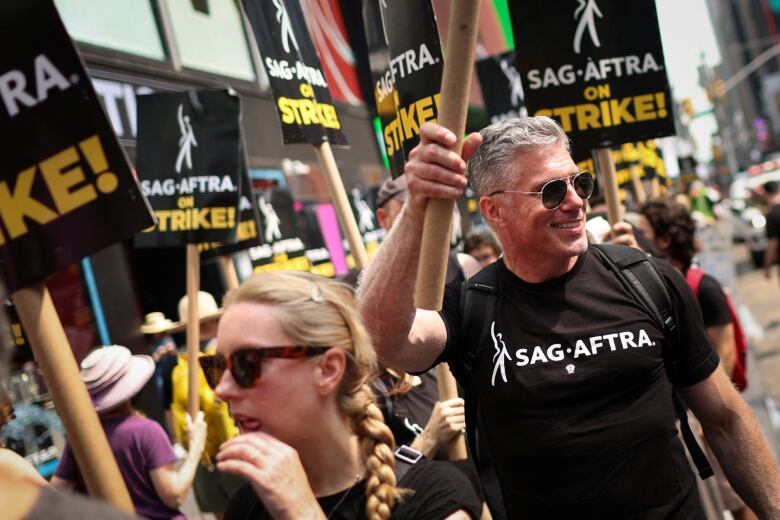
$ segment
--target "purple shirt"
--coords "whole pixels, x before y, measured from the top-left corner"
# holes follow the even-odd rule
[[[179,511],[166,506],[155,491],[149,472],[154,469],[174,462],[176,458],[168,438],[161,426],[155,421],[136,416],[107,418],[102,423],[108,441],[135,507],[138,514],[151,519],[167,519],[186,520],[185,516]],[[67,443],[55,474],[58,477],[76,483],[76,491],[86,494],[86,488],[70,446]]]

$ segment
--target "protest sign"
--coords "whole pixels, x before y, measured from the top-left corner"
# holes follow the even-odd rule
[[[89,493],[109,501],[128,512],[134,509],[84,385],[65,333],[43,282],[50,275],[155,223],[125,155],[100,105],[84,67],[51,0],[11,0],[0,3],[0,43],[5,50],[0,59],[0,132],[5,140],[0,169],[0,271],[7,287],[64,425]]]
[[[242,136],[239,153],[240,191],[238,218],[236,236],[237,242],[233,244],[222,244],[218,242],[204,243],[199,244],[199,249],[203,260],[226,255],[260,245],[262,241],[259,231],[258,210],[253,195],[250,181],[243,135]]]
[[[546,115],[556,118],[576,145],[593,149],[675,134],[672,106],[654,0],[581,0],[577,2],[552,2],[538,0],[509,3],[515,37],[517,66],[521,73],[528,112],[533,115]]]
[[[509,51],[501,54],[492,56],[476,61],[476,69],[488,117],[491,124],[500,121],[527,115],[528,113],[523,100],[524,96],[520,74],[515,67],[515,51]]]
[[[367,0],[362,7],[376,105],[382,126],[385,151],[390,160],[392,176],[396,177],[402,173],[405,160],[409,153],[419,142],[420,125],[428,121],[436,121],[439,112],[440,90],[443,67],[442,53],[434,12],[430,0],[399,0],[391,2],[380,0]]]
[[[284,143],[308,143],[317,145],[326,140],[336,145],[347,145],[347,140],[341,129],[341,124],[330,94],[327,81],[322,69],[316,49],[310,37],[301,8],[300,2],[287,0],[242,0],[243,7],[252,28],[262,56],[262,63],[269,78],[281,126]]]
[[[0,59],[0,132],[3,136],[5,151],[0,159],[0,270],[9,292],[36,283],[71,264],[135,233],[153,223],[148,207],[132,174],[127,159],[104,114],[84,68],[51,2],[41,0],[30,2],[4,2],[1,10],[3,34],[0,39],[11,52],[4,52]],[[36,37],[43,28],[52,33],[46,38]]]
[[[326,79],[321,69],[316,50],[309,35],[299,2],[286,0],[242,0],[242,5],[251,25],[261,53],[264,57],[263,64],[268,74],[282,127],[283,139],[285,143],[309,142],[314,146],[324,179],[340,223],[361,267],[366,265],[368,260],[354,220],[330,144],[347,145],[346,137],[341,131],[341,124],[330,96]]]
[[[309,270],[309,262],[305,254],[306,247],[302,238],[298,223],[297,215],[293,206],[293,201],[288,191],[280,189],[270,188],[255,194],[259,215],[261,235],[264,241],[263,245],[251,248],[248,252],[255,273],[276,270]]]
[[[138,96],[138,150],[137,171],[143,191],[153,207],[158,220],[158,225],[135,237],[135,245],[139,247],[159,247],[198,243],[218,242],[226,244],[236,243],[237,220],[242,176],[239,116],[240,102],[238,95],[230,90],[213,91],[191,91]]]

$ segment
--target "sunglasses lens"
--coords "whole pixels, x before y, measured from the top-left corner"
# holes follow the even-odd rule
[[[253,387],[260,376],[261,370],[261,360],[256,351],[251,349],[237,351],[233,355],[233,361],[231,371],[236,383],[243,388],[249,388]]]
[[[593,176],[589,173],[584,172],[577,176],[574,180],[574,187],[577,194],[580,198],[584,199],[588,199],[592,195],[594,187],[594,181]]]
[[[545,184],[542,190],[542,202],[544,207],[551,210],[557,208],[564,200],[566,196],[568,188],[568,179],[558,179]]]
[[[217,355],[210,356],[203,356],[198,359],[205,376],[205,378],[209,386],[213,389],[218,385],[224,373],[226,365],[224,357]]]

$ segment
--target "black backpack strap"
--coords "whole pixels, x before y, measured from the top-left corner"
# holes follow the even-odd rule
[[[504,520],[508,517],[504,508],[501,490],[486,440],[481,428],[479,418],[479,402],[477,392],[477,367],[483,344],[490,335],[490,324],[495,315],[498,297],[498,262],[494,262],[461,284],[460,313],[461,320],[460,327],[462,349],[455,374],[465,393],[465,411],[467,438],[470,454],[478,471],[485,498],[494,520]]]
[[[677,368],[677,350],[680,340],[674,309],[668,290],[657,267],[650,260],[647,255],[635,248],[610,244],[594,244],[593,248],[605,263],[616,275],[630,294],[655,320],[667,339],[668,347],[664,353],[664,359],[673,387],[673,404],[680,423],[681,433],[690,454],[696,466],[700,478],[705,479],[713,475],[713,471],[704,453],[696,440],[689,424],[686,409],[675,387],[678,375]]]

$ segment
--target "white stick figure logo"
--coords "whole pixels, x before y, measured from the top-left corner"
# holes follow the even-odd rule
[[[513,107],[517,107],[521,105],[523,100],[523,90],[521,80],[521,76],[514,66],[509,63],[507,59],[502,59],[500,62],[500,66],[510,85],[510,102]]]
[[[495,382],[496,376],[500,368],[502,380],[506,383],[507,381],[505,365],[505,360],[511,360],[511,357],[508,352],[504,341],[503,341],[501,333],[495,334],[495,321],[493,321],[491,325],[491,337],[493,341],[495,353],[493,357],[494,369],[492,375],[491,385],[495,387]]]
[[[270,243],[283,237],[280,230],[280,220],[272,205],[265,200],[264,196],[258,196],[258,207],[263,215],[264,219],[264,234],[265,242]]]
[[[176,174],[180,174],[183,163],[186,163],[187,169],[192,170],[192,146],[197,147],[198,145],[194,135],[189,115],[183,115],[183,104],[179,104],[177,113],[181,136],[179,140],[179,150],[175,165]]]
[[[367,203],[360,197],[360,190],[355,188],[351,191],[353,199],[353,203],[358,212],[358,225],[360,233],[373,230],[375,227],[373,213]]]
[[[575,53],[579,54],[581,50],[581,43],[586,27],[594,45],[600,48],[600,43],[595,24],[595,17],[604,18],[596,3],[596,0],[577,0],[579,5],[574,13],[574,18],[577,19],[579,15],[579,21],[575,32],[573,46]]]
[[[276,18],[279,23],[281,28],[282,44],[285,52],[290,53],[290,42],[297,52],[299,49],[292,27],[290,19],[285,6],[282,0],[272,0],[274,5],[276,8]]]

